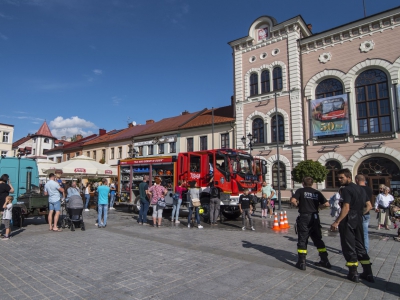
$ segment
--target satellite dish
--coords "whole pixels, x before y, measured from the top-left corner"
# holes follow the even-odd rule
[[[132,125],[135,126],[136,126],[137,123],[134,121],[132,121]]]

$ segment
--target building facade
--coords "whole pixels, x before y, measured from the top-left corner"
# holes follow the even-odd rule
[[[233,50],[234,68],[234,96],[236,107],[236,140],[238,147],[249,132],[255,139],[252,154],[262,156],[270,163],[267,181],[277,187],[277,163],[281,168],[279,173],[283,197],[291,195],[287,192],[300,186],[291,180],[291,170],[302,160],[311,159],[321,162],[329,171],[325,181],[317,186],[329,195],[339,188],[335,172],[342,168],[349,168],[353,173],[366,175],[368,183],[376,194],[379,183],[387,184],[395,190],[400,188],[400,156],[398,134],[400,127],[398,79],[400,75],[400,7],[399,7],[316,34],[311,33],[312,26],[306,24],[300,15],[279,24],[273,17],[263,16],[252,22],[247,36],[229,43]],[[277,148],[280,152],[277,158]]]
[[[0,123],[0,151],[1,156],[13,156],[12,147],[13,141],[14,125],[12,125]]]

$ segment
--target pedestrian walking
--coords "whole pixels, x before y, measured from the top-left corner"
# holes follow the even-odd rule
[[[213,225],[217,225],[218,215],[219,217],[220,211],[220,194],[219,189],[212,184],[210,187],[210,224]]]
[[[250,224],[251,230],[256,230],[253,226],[253,222],[250,211],[251,211],[252,207],[251,206],[251,197],[253,197],[249,194],[250,190],[248,189],[244,189],[243,194],[239,196],[239,201],[238,205],[241,213],[242,215],[242,230],[246,230],[246,215],[248,219]]]
[[[106,184],[108,183],[106,178],[102,178],[102,185],[98,186],[97,190],[98,194],[98,228],[105,228],[107,224],[108,210],[108,196],[110,192],[110,187]]]
[[[111,182],[110,187],[110,210],[115,210],[114,206],[116,194],[116,186],[114,182]]]
[[[85,211],[89,211],[90,194],[91,188],[91,184],[88,182],[86,185],[84,192],[85,198]]]
[[[60,213],[61,205],[61,198],[64,194],[64,188],[61,187],[59,183],[55,181],[55,174],[50,172],[49,177],[49,181],[45,185],[45,195],[50,197],[48,198],[49,206],[49,212],[48,216],[49,230],[58,232],[63,231],[57,227],[57,225]],[[53,220],[53,214],[55,211],[54,218]]]
[[[363,226],[364,242],[365,248],[368,254],[369,248],[369,234],[368,234],[370,218],[370,211],[372,208],[371,199],[372,201],[373,192],[371,188],[367,186],[366,187],[366,183],[365,176],[360,174],[355,177],[356,184],[363,188],[367,196],[366,204],[364,208],[363,221]]]
[[[391,223],[389,213],[389,209],[390,205],[394,200],[393,196],[390,193],[389,195],[390,189],[389,187],[384,187],[383,190],[384,194],[380,194],[376,197],[375,206],[375,210],[378,214],[378,230],[380,230],[382,224],[384,226],[386,230],[390,230],[389,225],[390,227]]]
[[[179,218],[180,209],[182,202],[182,195],[187,192],[186,183],[187,182],[183,180],[179,180],[178,183],[179,184],[175,187],[175,191],[177,195],[178,193],[178,199],[174,199],[173,202],[173,208],[171,216],[171,222],[174,222],[174,218],[175,219],[175,223],[178,224],[180,223]]]
[[[14,193],[14,189],[9,179],[9,175],[7,174],[2,174],[0,178],[0,212],[1,214],[4,210],[4,208],[3,207],[6,200],[6,197],[9,196],[10,193]],[[2,233],[2,228],[1,231]]]
[[[189,192],[189,205],[188,224],[188,228],[192,227],[191,226],[191,220],[193,212],[195,213],[195,217],[197,224],[198,229],[202,229],[203,227],[200,223],[200,216],[199,211],[200,207],[194,207],[193,202],[193,200],[200,200],[200,195],[199,197],[200,192],[198,187],[196,187],[196,181],[190,181],[189,184],[190,185]]]
[[[5,233],[2,238],[2,240],[6,241],[10,239],[11,233],[11,225],[12,213],[13,203],[12,205],[13,197],[11,196],[6,196],[5,202],[2,208],[3,208],[3,217],[2,224],[4,225],[5,229]]]
[[[329,207],[329,203],[322,193],[312,187],[314,182],[312,177],[304,177],[302,183],[303,187],[297,190],[291,199],[291,203],[298,208],[299,215],[296,220],[298,237],[297,249],[298,255],[298,262],[296,263],[296,267],[301,270],[306,270],[306,262],[308,239],[311,238],[319,253],[320,261],[315,263],[315,265],[327,268],[331,268],[331,265],[328,259],[328,253],[325,244],[322,239],[321,228],[319,214],[319,210]]]
[[[341,185],[344,186],[341,191],[342,201],[341,206],[342,204],[340,215],[331,226],[331,231],[335,231],[339,230],[342,250],[349,272],[347,276],[348,279],[354,282],[359,282],[359,277],[370,282],[374,282],[371,265],[370,258],[365,248],[362,219],[367,196],[363,189],[352,182],[352,175],[349,169],[342,169],[338,171],[338,179]],[[357,270],[358,264],[359,260],[363,268],[363,273],[358,274]]]
[[[148,192],[151,196],[151,203],[153,210],[152,219],[153,217],[153,226],[156,227],[156,226],[161,227],[163,208],[157,205],[159,200],[164,199],[164,198],[168,191],[161,185],[161,181],[160,177],[156,177],[155,179],[155,183],[149,188]]]
[[[147,215],[150,203],[148,192],[148,184],[149,178],[148,174],[143,176],[143,180],[139,185],[140,206],[139,214],[137,222],[140,224],[144,225],[148,225],[147,220]]]

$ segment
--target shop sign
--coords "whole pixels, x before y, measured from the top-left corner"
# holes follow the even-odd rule
[[[342,95],[336,95],[331,97],[316,99],[310,101],[310,109],[311,121],[312,133],[313,137],[336,135],[337,134],[349,134],[349,125],[348,102],[347,93]]]
[[[86,169],[82,168],[75,168],[74,171],[76,173],[86,173]]]
[[[112,174],[112,170],[105,170],[105,174]]]
[[[142,159],[135,159],[123,161],[120,161],[120,165],[129,165],[134,164],[132,165],[141,164],[152,164],[161,163],[172,162],[172,157],[164,157],[166,158]]]

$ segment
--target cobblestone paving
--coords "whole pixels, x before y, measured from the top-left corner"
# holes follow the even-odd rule
[[[293,227],[285,232],[274,233],[271,229],[272,219],[262,220],[258,213],[254,219],[256,231],[241,231],[241,220],[226,222],[217,226],[204,225],[204,229],[188,228],[185,219],[178,225],[172,225],[165,219],[163,228],[137,225],[136,215],[119,210],[110,212],[107,228],[99,229],[94,225],[96,217],[94,210],[84,214],[87,231],[76,231],[50,232],[43,219],[31,218],[26,220],[26,226],[14,232],[14,236],[8,241],[0,241],[2,261],[0,267],[1,278],[0,299],[203,299],[385,299],[400,299],[400,243],[391,239],[396,231],[375,231],[375,213],[371,214],[370,252],[376,284],[364,283],[354,284],[345,279],[347,271],[340,249],[339,235],[327,231],[332,220],[327,211],[321,213],[324,237],[333,267],[330,271],[310,264],[318,259],[317,250],[310,244],[307,271],[300,271],[293,267],[297,259],[296,248],[296,236],[293,229],[296,212],[288,209],[288,218]]]

